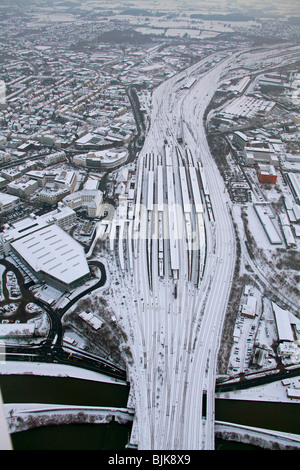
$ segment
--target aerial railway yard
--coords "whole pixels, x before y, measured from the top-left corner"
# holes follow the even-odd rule
[[[142,389],[146,398],[143,408],[137,407],[138,425],[147,430],[138,436],[138,448],[174,449],[185,448],[213,448],[214,436],[214,393],[214,357],[217,349],[219,313],[227,299],[232,272],[234,249],[233,233],[226,205],[222,195],[223,187],[215,168],[211,170],[219,188],[220,194],[222,219],[226,220],[225,228],[221,230],[222,237],[229,239],[223,256],[224,246],[216,244],[216,230],[208,179],[203,152],[208,152],[208,148],[200,149],[182,124],[182,142],[178,139],[177,124],[172,117],[179,115],[169,105],[175,101],[165,94],[153,118],[153,124],[138,162],[136,177],[136,193],[133,221],[128,239],[128,251],[132,251],[133,256],[126,256],[134,262],[131,271],[136,295],[135,308],[136,323],[135,330],[135,349],[140,344],[140,362],[138,395]],[[222,263],[227,255],[230,260],[223,269]],[[190,88],[182,88],[182,100]]]
[[[283,56],[288,61],[296,58],[297,51],[292,48],[290,57],[284,49],[282,54],[271,48],[266,51],[229,53],[207,58],[160,85],[152,95],[151,125],[137,162],[135,196],[131,218],[123,220],[121,251],[119,258],[121,269],[130,273],[126,287],[131,290],[126,302],[129,342],[136,367],[129,371],[135,402],[136,417],[130,444],[141,449],[214,449],[214,438],[216,364],[224,318],[231,289],[236,257],[236,238],[230,211],[231,202],[220,173],[210,153],[205,131],[204,114],[216,90],[231,72],[241,66],[241,62],[263,68],[282,63]]]
[[[162,278],[166,275],[176,281],[179,277],[181,271],[186,279],[197,285],[202,277],[204,269],[206,252],[204,216],[204,206],[209,196],[208,191],[204,190],[199,169],[193,165],[190,149],[181,149],[177,146],[172,148],[165,143],[162,154],[146,154],[144,162],[139,168],[137,187],[137,199],[135,209],[133,235],[133,252],[136,259],[137,255],[137,238],[146,236],[147,242],[147,263],[148,281],[151,289],[153,275]],[[186,250],[186,265],[180,265],[180,250]]]
[[[130,385],[130,395],[127,405],[135,415],[128,446],[132,448],[173,451],[213,450],[219,425],[215,420],[215,399],[220,388],[230,394],[231,387],[253,386],[253,382],[262,384],[276,375],[264,369],[257,375],[245,368],[259,330],[242,320],[239,309],[248,295],[242,294],[239,306],[234,301],[245,284],[246,273],[274,298],[299,313],[288,289],[277,289],[282,278],[296,282],[293,232],[283,209],[280,220],[260,210],[279,198],[276,189],[261,190],[254,165],[242,153],[242,146],[260,133],[268,139],[288,123],[288,133],[294,127],[284,118],[296,110],[298,125],[300,29],[292,21],[295,8],[282,8],[261,18],[256,8],[256,22],[228,20],[225,16],[218,22],[196,18],[196,8],[166,6],[155,15],[151,5],[145,10],[112,5],[109,13],[88,0],[72,9],[60,1],[60,10],[53,15],[53,8],[30,6],[30,11],[3,6],[2,37],[5,44],[0,87],[1,132],[3,201],[15,191],[22,193],[20,210],[8,210],[1,221],[13,226],[22,217],[48,217],[49,207],[40,207],[45,183],[49,198],[56,197],[50,173],[69,168],[78,178],[72,192],[98,187],[104,199],[91,214],[78,210],[78,229],[69,232],[88,249],[86,255],[92,276],[87,282],[87,291],[83,286],[57,300],[47,283],[32,289],[36,303],[51,323],[47,339],[38,346],[39,337],[34,330],[34,342],[27,347],[19,335],[21,325],[11,323],[12,297],[3,312],[3,330],[12,345],[5,348],[10,359],[36,363],[61,363],[83,372],[90,371]],[[283,257],[267,253],[277,269],[264,268],[264,258],[251,250],[247,230],[269,239],[261,246],[279,246]],[[271,300],[261,296],[265,316],[259,340],[270,337],[263,345],[271,345]],[[228,360],[226,354],[242,329],[230,330],[236,314],[245,330]],[[101,322],[88,322],[90,309],[98,315],[104,328],[97,337],[91,329]],[[283,174],[280,167],[279,182],[295,188],[294,175]],[[20,268],[23,258],[8,252],[9,267]],[[232,129],[247,132],[238,151]],[[292,248],[285,258],[278,243],[282,236]],[[248,119],[261,118],[253,133],[248,132]],[[46,180],[28,181],[41,168]],[[297,158],[277,159],[291,169]],[[35,328],[30,307],[26,313],[31,332]],[[13,283],[7,290],[4,275],[2,294],[13,293]],[[297,219],[292,199],[286,212]],[[282,94],[267,92],[271,84],[282,89]],[[223,375],[217,380],[217,361],[220,375],[227,369],[230,381]],[[87,310],[79,322],[77,315],[81,307]],[[7,334],[6,327],[17,332],[15,339]],[[280,358],[266,356],[265,365]],[[6,408],[7,417],[11,420],[13,409]],[[22,175],[22,184],[16,181],[19,169]],[[286,378],[282,370],[278,371],[278,379]],[[111,147],[119,149],[115,160]],[[94,234],[88,234],[88,227],[96,228]],[[298,190],[293,195],[299,206]],[[35,282],[24,268],[25,277]],[[278,280],[268,274],[280,273]],[[296,368],[286,372],[296,376]]]

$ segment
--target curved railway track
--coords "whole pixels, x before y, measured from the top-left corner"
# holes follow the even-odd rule
[[[235,262],[235,236],[223,180],[210,153],[205,133],[204,114],[215,91],[228,76],[242,66],[254,63],[264,71],[275,63],[282,65],[280,54],[286,54],[287,49],[266,48],[257,50],[218,54],[203,60],[160,85],[153,93],[151,124],[138,163],[135,215],[133,227],[145,222],[147,236],[137,238],[133,243],[132,288],[127,308],[135,366],[132,375],[137,415],[136,438],[139,449],[214,449],[214,403],[216,362],[223,323],[230,292]],[[164,178],[168,185],[163,188],[164,203],[168,204],[170,198],[168,192],[171,179],[167,179],[166,141],[170,146],[173,174],[173,194],[171,200],[183,206],[179,169],[180,165],[193,166],[199,175],[199,162],[205,175],[205,197],[199,181],[203,207],[202,215],[205,228],[205,242],[202,247],[205,262],[200,277],[194,270],[200,259],[196,251],[189,252],[184,236],[177,241],[176,247],[179,264],[178,274],[172,270],[172,256],[169,240],[164,240],[164,276],[155,275],[159,272],[159,244],[157,240],[149,241],[157,214],[149,209],[143,221],[140,209],[147,206],[148,184],[155,184],[155,175],[149,176],[149,171],[154,171],[158,161],[163,167]],[[291,47],[284,62],[297,59],[299,48]],[[179,146],[177,138],[181,119],[183,124],[183,144]],[[157,193],[155,186],[149,191],[153,204],[157,203]],[[196,220],[197,213],[191,193],[192,219]],[[192,77],[197,78],[189,88],[182,87]],[[166,220],[165,226],[171,231],[169,214],[165,214]],[[190,153],[184,153],[188,147]]]

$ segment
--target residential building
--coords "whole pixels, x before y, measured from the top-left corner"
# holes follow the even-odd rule
[[[15,195],[20,197],[24,197],[28,196],[38,189],[38,182],[25,176],[21,178],[14,181],[13,181],[7,185],[7,190],[9,194]]]

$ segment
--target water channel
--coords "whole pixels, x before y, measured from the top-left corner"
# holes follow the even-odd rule
[[[62,377],[50,377],[27,375],[1,375],[0,384],[4,403],[42,403],[96,406],[126,407],[128,398],[129,390],[125,385]],[[121,425],[115,422],[107,424],[73,424],[41,427],[11,434],[14,450],[124,450],[131,432],[131,424]],[[300,434],[299,405],[288,403],[276,403],[221,399],[216,399],[216,420],[225,421]],[[259,448],[234,442],[227,442],[217,439],[215,445],[216,450],[250,450],[248,449],[259,450]]]

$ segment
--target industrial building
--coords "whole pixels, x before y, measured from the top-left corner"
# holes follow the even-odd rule
[[[290,222],[292,223],[296,223],[300,221],[300,209],[299,205],[295,203],[292,199],[287,196],[285,196],[284,199],[285,208]]]
[[[296,242],[291,228],[289,219],[287,214],[283,213],[279,215],[279,218],[284,237],[287,247],[296,247]]]
[[[253,165],[259,162],[263,163],[270,164],[276,167],[279,165],[279,160],[277,156],[274,152],[270,147],[265,148],[261,147],[257,147],[251,146],[252,147],[245,146],[244,149],[244,156],[245,164],[248,165]]]
[[[277,351],[281,358],[287,359],[293,363],[298,363],[299,361],[300,347],[299,349],[300,325],[300,321],[297,317],[287,310],[285,310],[273,302],[272,303],[272,308],[275,320],[279,344],[278,345]]]
[[[277,230],[274,225],[272,220],[267,211],[267,207],[264,205],[258,204],[254,204],[254,208],[256,213],[267,236],[269,241],[272,245],[280,245],[282,244],[282,240]]]
[[[277,180],[277,175],[275,169],[273,165],[259,164],[257,166],[257,173],[259,181],[263,183],[268,183],[275,184]]]
[[[243,95],[227,104],[224,109],[220,116],[229,119],[233,119],[234,117],[238,117],[247,119],[251,119],[259,117],[264,118],[268,116],[272,111],[277,103],[274,102]]]
[[[298,173],[288,172],[290,173],[287,173],[288,182],[296,202],[297,202],[298,205],[300,202],[300,178]]]
[[[2,233],[1,239],[3,251],[7,255],[11,254],[17,258],[32,275],[34,279],[40,282],[45,282],[57,289],[63,291],[70,291],[83,284],[90,278],[90,271],[86,259],[83,247],[55,223],[49,223],[45,218],[32,216],[15,223]]]
[[[257,301],[256,297],[249,295],[248,295],[246,299],[246,302],[242,304],[241,309],[241,315],[246,317],[249,318],[255,318],[255,316],[257,312]]]
[[[233,143],[239,147],[239,148],[244,149],[244,147],[248,145],[250,141],[250,138],[242,132],[238,131],[235,131],[233,134],[233,140],[232,138]]]
[[[242,316],[253,319],[257,315],[258,307],[257,297],[254,294],[253,290],[250,285],[246,285],[244,288],[243,298],[243,302],[241,304],[240,311]]]
[[[272,301],[272,307],[275,319],[278,337],[280,343],[287,342],[292,342],[294,341],[294,337],[291,325],[290,318],[290,314],[288,310],[285,310],[281,308],[276,304]]]

